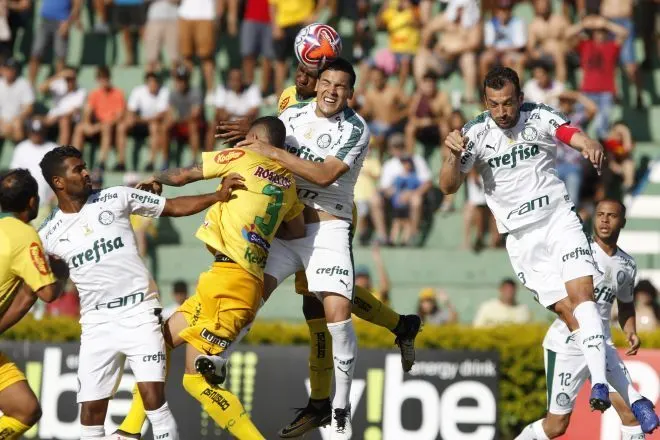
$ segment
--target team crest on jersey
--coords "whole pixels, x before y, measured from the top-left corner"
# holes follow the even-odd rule
[[[114,214],[110,211],[105,210],[100,213],[98,219],[99,223],[103,224],[104,225],[109,225],[113,223],[115,219],[115,218]]]
[[[618,271],[617,276],[617,282],[618,284],[622,284],[625,282],[625,278],[626,278],[625,272],[621,271]]]
[[[332,141],[332,137],[328,134],[323,134],[317,138],[317,146],[320,148],[324,149],[329,147]]]
[[[537,139],[538,138],[538,134],[537,130],[533,127],[529,126],[527,126],[523,129],[522,134],[522,136],[525,141],[531,142]]]
[[[570,398],[567,394],[562,392],[557,395],[556,400],[557,405],[564,407],[568,406],[570,403]]]

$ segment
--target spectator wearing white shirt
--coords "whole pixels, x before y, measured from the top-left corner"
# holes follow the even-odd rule
[[[512,16],[514,0],[497,0],[492,18],[484,24],[484,41],[485,49],[480,58],[479,66],[481,78],[485,78],[488,71],[497,64],[511,68],[522,78],[527,57],[525,52],[527,41],[527,26],[520,18]]]
[[[388,238],[386,212],[393,204],[392,198],[397,180],[406,177],[407,172],[406,163],[411,164],[419,184],[414,190],[410,190],[405,196],[405,201],[409,214],[411,233],[411,238],[407,244],[420,245],[418,233],[425,197],[432,187],[432,173],[426,161],[419,155],[407,156],[405,150],[405,139],[403,134],[395,133],[388,140],[388,151],[392,157],[383,164],[380,177],[379,190],[373,197],[371,201],[371,217],[379,243],[390,245],[392,241]]]
[[[33,105],[35,98],[32,87],[28,81],[24,78],[19,76],[20,64],[15,60],[10,58],[6,61],[1,70],[2,76],[0,80],[0,137],[18,142],[25,138],[24,129],[26,121],[33,114]]]
[[[204,78],[206,91],[210,100],[215,83],[215,53],[218,27],[217,29],[216,20],[223,12],[224,6],[224,0],[181,0],[178,10],[178,24],[179,46],[180,55],[186,64],[189,70],[193,70],[193,56],[196,55],[201,61],[202,74]],[[231,8],[236,7],[236,2],[232,0],[228,3]]]
[[[145,83],[133,89],[128,100],[127,111],[123,119],[117,127],[117,138],[118,150],[125,151],[128,134],[136,138],[147,138],[150,147],[149,160],[145,168],[146,171],[153,171],[157,153],[162,150],[165,125],[165,117],[169,108],[169,90],[161,85],[160,78],[154,73],[150,72],[145,75]]]
[[[538,61],[533,65],[532,72],[532,78],[527,81],[523,88],[524,100],[533,103],[542,103],[557,108],[559,104],[559,97],[565,89],[564,83],[553,79],[551,75],[552,71],[550,65],[542,61]]]
[[[171,137],[178,141],[189,143],[192,151],[193,163],[196,163],[200,148],[200,133],[203,129],[202,106],[202,98],[201,89],[190,86],[190,72],[183,64],[176,68],[174,75],[174,85],[169,95],[169,110],[166,118],[165,139],[163,152],[165,165],[169,165],[170,141]],[[178,162],[177,156],[177,166],[181,166]]]
[[[52,98],[52,106],[48,113],[44,121],[47,127],[56,127],[58,135],[58,144],[63,145],[69,145],[71,142],[72,134],[74,125],[80,121],[81,113],[84,106],[87,93],[85,89],[78,86],[77,81],[77,72],[75,68],[67,66],[60,72],[51,77],[42,84],[39,88],[41,93],[50,95]]]
[[[29,122],[28,133],[28,138],[17,144],[14,150],[10,165],[10,169],[21,168],[28,169],[37,182],[40,206],[39,213],[33,224],[40,224],[50,210],[51,204],[54,200],[54,193],[44,178],[39,165],[44,155],[53,149],[59,146],[52,142],[46,141],[45,135],[46,127],[40,118],[34,118]]]
[[[262,96],[259,88],[256,84],[244,85],[241,69],[233,68],[227,74],[226,86],[218,85],[214,100],[216,122],[240,119],[246,118],[249,125],[258,115],[259,107],[262,103]],[[207,147],[209,150],[213,149],[214,142],[215,124],[210,124],[207,134]]]

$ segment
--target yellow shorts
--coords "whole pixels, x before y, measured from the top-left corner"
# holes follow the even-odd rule
[[[305,271],[300,271],[295,273],[295,292],[300,295],[307,296],[315,297],[316,296],[309,292],[308,287]],[[354,202],[352,209],[352,230],[353,232],[357,224],[357,208]]]
[[[1,391],[18,382],[27,380],[26,378],[20,370],[5,354],[0,352],[0,391]]]
[[[263,293],[263,281],[248,272],[235,263],[213,263],[212,268],[208,271],[201,274],[198,283],[196,293],[185,301],[177,310],[184,315],[189,327],[181,331],[179,335],[199,351],[212,355],[217,355],[226,349],[234,340],[242,328],[251,322],[254,318],[258,309]]]

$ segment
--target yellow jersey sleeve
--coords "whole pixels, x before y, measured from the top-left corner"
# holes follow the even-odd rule
[[[206,152],[202,153],[202,170],[204,179],[210,179],[224,176],[228,172],[230,168],[228,165],[235,160],[240,159],[245,153],[245,151],[238,149],[227,149],[219,152]]]
[[[305,205],[299,200],[296,200],[289,210],[288,210],[283,218],[284,223],[285,222],[289,222],[290,221],[302,213]]]
[[[12,272],[15,276],[20,278],[35,292],[44,287],[55,282],[55,278],[52,272],[44,253],[41,241],[37,233],[33,228],[28,226],[23,231],[13,247],[11,268]]]

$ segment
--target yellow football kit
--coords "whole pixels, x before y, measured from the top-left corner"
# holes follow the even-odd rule
[[[16,294],[22,282],[26,284],[35,292],[48,285],[53,284],[55,280],[44,254],[42,243],[37,233],[33,227],[12,216],[6,216],[0,219],[0,314],[4,314]],[[26,380],[23,374],[14,363],[10,361],[6,355],[0,353],[0,391],[21,380]]]
[[[298,95],[295,85],[293,85],[285,89],[280,96],[278,103],[278,115],[288,108],[294,105],[308,103],[313,101],[317,98],[313,97],[304,99]]]
[[[297,197],[294,176],[278,163],[250,150],[242,149],[228,149],[220,152],[207,152],[202,155],[203,174],[205,179],[222,177],[234,171],[244,177],[247,190],[236,191],[232,199],[224,203],[217,203],[208,210],[203,224],[195,234],[215,255],[216,261],[209,270],[200,276],[196,293],[179,308],[190,326],[181,332],[180,336],[200,351],[214,355],[221,353],[235,338],[240,330],[254,319],[262,298],[264,270],[272,240],[281,223],[292,220],[302,212],[304,207]]]

